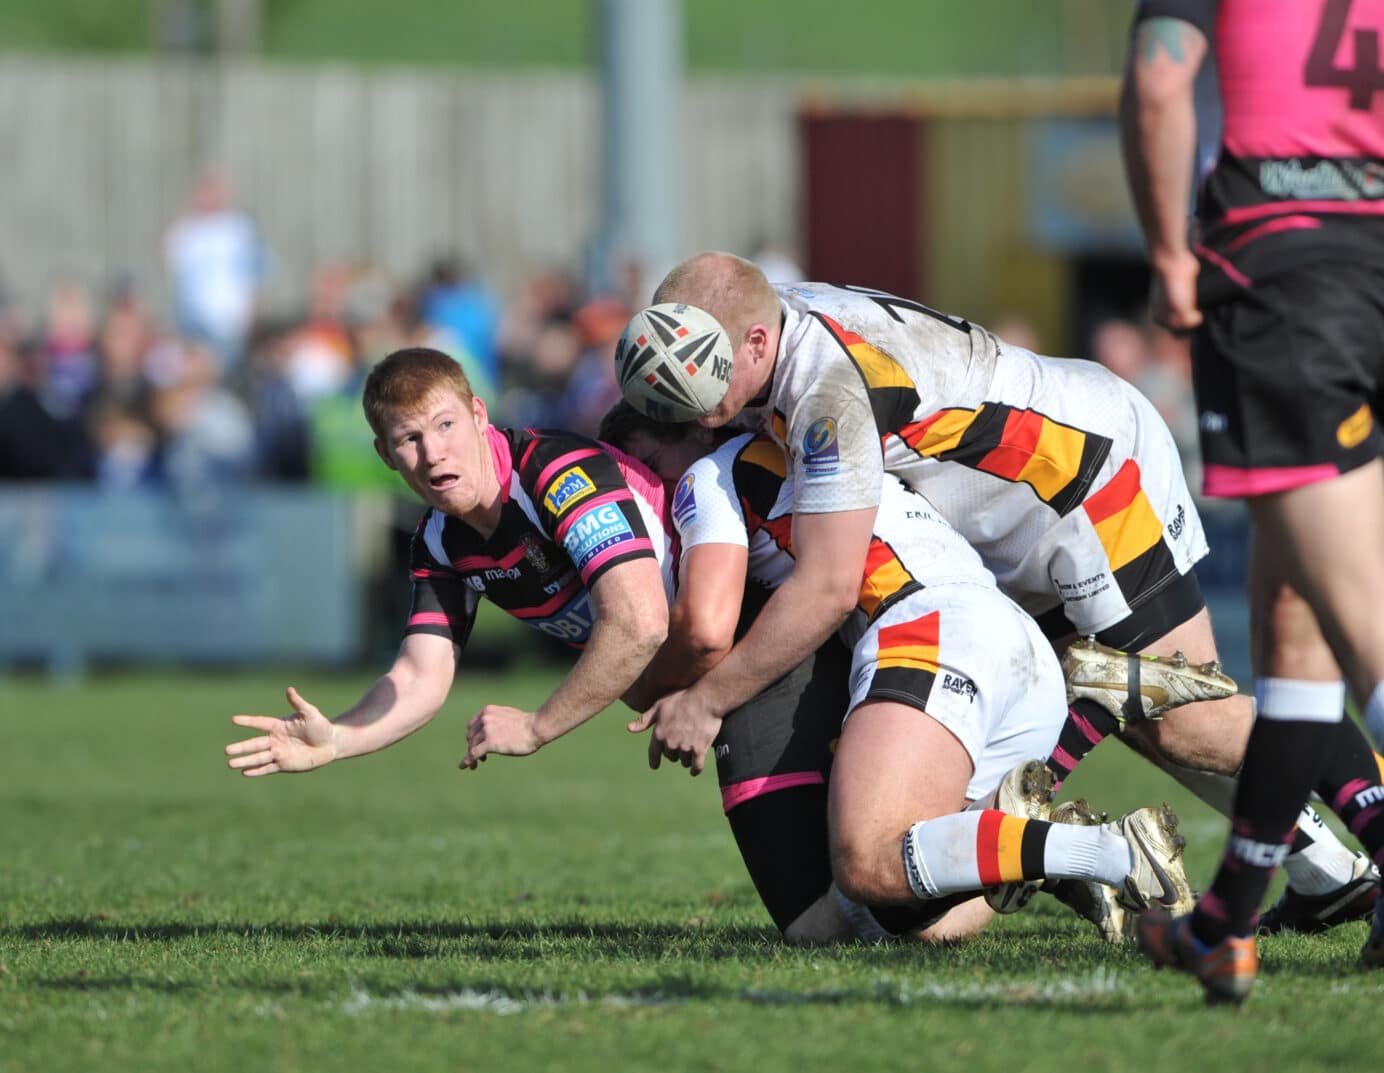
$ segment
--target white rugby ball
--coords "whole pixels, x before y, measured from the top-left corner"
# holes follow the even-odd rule
[[[616,375],[625,399],[640,412],[657,421],[680,422],[695,420],[713,410],[722,400],[729,386],[733,348],[727,333],[713,316],[697,307],[679,303],[662,303],[642,309],[630,320],[618,342],[615,353]]]

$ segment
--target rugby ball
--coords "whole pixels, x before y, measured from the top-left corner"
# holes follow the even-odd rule
[[[615,355],[617,381],[627,402],[653,420],[669,422],[693,421],[712,411],[722,400],[730,384],[733,348],[729,337],[715,317],[698,307],[677,303],[663,303],[644,308],[630,320],[617,344]]]

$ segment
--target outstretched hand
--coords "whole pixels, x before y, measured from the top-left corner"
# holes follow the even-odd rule
[[[251,777],[282,772],[305,772],[332,762],[336,755],[333,724],[291,686],[285,692],[294,714],[284,717],[237,714],[231,718],[235,725],[261,731],[263,735],[228,744],[225,749],[229,766]]]

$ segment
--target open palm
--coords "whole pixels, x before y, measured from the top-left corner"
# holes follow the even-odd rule
[[[256,715],[238,714],[231,718],[235,725],[263,732],[260,736],[231,743],[225,747],[229,767],[251,777],[282,772],[305,772],[327,764],[335,757],[333,724],[290,686],[285,693],[294,711],[292,715],[283,718]]]

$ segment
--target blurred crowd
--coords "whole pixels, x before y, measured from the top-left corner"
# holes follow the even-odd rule
[[[223,178],[210,173],[198,183],[186,211],[168,227],[163,246],[171,313],[160,318],[130,281],[116,281],[100,295],[72,282],[52,287],[41,310],[24,310],[0,303],[0,480],[86,481],[111,489],[164,487],[186,490],[250,480],[307,481],[338,488],[394,487],[393,477],[378,463],[358,404],[364,377],[374,363],[397,347],[433,346],[458,358],[497,424],[560,427],[593,434],[604,411],[620,396],[613,376],[612,345],[647,288],[633,269],[601,291],[571,273],[555,270],[533,273],[505,303],[489,283],[456,258],[442,257],[405,281],[367,264],[323,264],[312,275],[304,310],[288,317],[260,305],[271,257],[251,218],[236,207]],[[1140,388],[1163,414],[1182,451],[1192,489],[1200,485],[1187,344],[1147,324],[1114,318],[1098,325],[1077,356],[1094,359]],[[773,280],[801,279],[801,269],[781,253],[765,248],[755,257]],[[1022,318],[1002,318],[995,326],[1002,338],[1041,352],[1045,348]]]
[[[164,249],[171,313],[161,319],[131,284],[118,280],[102,295],[70,282],[53,287],[40,310],[0,305],[0,480],[83,480],[114,489],[146,487],[194,488],[233,480],[312,481],[342,488],[392,483],[376,459],[358,404],[364,376],[373,363],[399,346],[426,345],[446,351],[461,362],[498,423],[559,426],[594,433],[601,415],[618,397],[610,354],[642,284],[632,274],[607,291],[594,291],[573,274],[555,270],[532,274],[507,304],[460,260],[442,256],[411,279],[394,279],[373,265],[323,264],[312,275],[305,309],[291,317],[265,311],[260,302],[271,258],[251,219],[235,207],[225,181],[211,174],[200,182],[186,212],[167,229]]]

